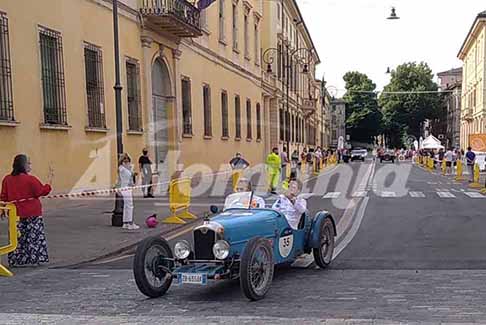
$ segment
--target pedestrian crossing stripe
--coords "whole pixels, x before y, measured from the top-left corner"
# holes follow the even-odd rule
[[[366,191],[356,191],[355,193],[354,191],[353,197],[357,197],[356,198],[360,197],[364,197],[368,194],[367,193]]]
[[[486,196],[485,196],[482,194],[478,192],[465,192],[463,193],[469,197],[474,198],[486,198]]]
[[[383,197],[396,197],[396,193],[394,192],[384,191],[380,193],[380,196]]]
[[[411,191],[410,190],[409,194],[411,197],[418,198],[425,198],[425,194],[423,192]]]
[[[438,196],[442,198],[455,198],[455,195],[450,192],[439,192],[441,191],[437,192]]]
[[[341,193],[339,192],[329,192],[327,193],[322,197],[326,199],[332,198],[330,199],[337,198],[339,197]]]

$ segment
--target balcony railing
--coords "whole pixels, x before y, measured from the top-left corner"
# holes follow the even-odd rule
[[[200,10],[186,0],[141,0],[140,12],[149,24],[163,32],[175,35],[179,37],[198,37],[202,35],[200,21]]]

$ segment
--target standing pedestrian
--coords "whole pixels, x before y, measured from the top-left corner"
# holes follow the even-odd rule
[[[446,163],[446,175],[448,174],[452,174],[452,165],[454,158],[454,154],[451,148],[450,147],[444,155],[443,159],[445,159]]]
[[[249,167],[250,163],[242,157],[241,153],[237,152],[235,155],[235,157],[231,159],[229,163],[232,169],[235,170],[242,170],[248,167]]]
[[[287,176],[287,166],[289,162],[289,159],[287,153],[287,149],[285,146],[280,154],[281,166],[281,180],[282,182],[286,180]]]
[[[468,168],[468,169],[470,176],[470,182],[473,182],[474,180],[474,168],[476,157],[475,153],[473,152],[471,147],[468,147],[467,150],[466,157],[466,161]]]
[[[267,156],[266,161],[267,171],[268,175],[269,189],[270,193],[275,194],[276,194],[276,191],[279,181],[281,169],[281,160],[279,155],[278,148],[274,147],[276,148],[273,148],[271,153]]]
[[[123,229],[134,230],[141,228],[133,222],[133,212],[134,208],[133,199],[133,193],[132,188],[134,185],[135,174],[134,174],[130,156],[126,153],[123,153],[119,161],[119,166],[118,170],[119,174],[119,186],[121,189],[120,194],[122,195],[124,204],[123,209]]]
[[[295,149],[292,154],[291,157],[291,175],[290,179],[296,179],[299,168],[300,163],[299,158],[299,153],[297,149]]]
[[[29,174],[31,171],[31,160],[25,155],[21,154],[14,157],[12,173],[3,179],[0,197],[0,201],[8,202],[26,199],[25,201],[14,203],[16,207],[19,220],[17,227],[19,233],[18,244],[16,250],[8,254],[8,262],[11,267],[22,266],[37,266],[41,264],[49,262],[47,243],[44,224],[42,216],[42,206],[39,198],[48,195],[51,191],[51,186],[48,184],[43,184],[34,176]],[[52,174],[48,177],[51,178]],[[47,182],[50,183],[51,179]]]
[[[139,158],[139,160],[138,160],[140,172],[142,176],[142,181],[144,198],[153,198],[152,183],[152,163],[148,155],[148,151],[147,149],[143,149],[142,154]]]

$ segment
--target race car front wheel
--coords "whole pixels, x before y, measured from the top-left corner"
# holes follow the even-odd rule
[[[240,284],[243,292],[246,297],[251,300],[254,301],[264,298],[270,287],[273,279],[274,269],[274,261],[272,247],[268,240],[256,237],[250,240],[247,245],[242,255],[240,265]]]
[[[321,268],[327,268],[330,264],[332,260],[335,244],[335,239],[334,228],[332,222],[329,218],[326,218],[321,226],[320,233],[320,243],[318,248],[313,248],[313,253],[314,259],[317,265]]]
[[[138,246],[134,257],[133,270],[136,284],[139,290],[145,295],[152,298],[156,298],[164,295],[170,287],[172,280],[171,268],[173,255],[167,241],[159,237],[150,237],[141,242]]]

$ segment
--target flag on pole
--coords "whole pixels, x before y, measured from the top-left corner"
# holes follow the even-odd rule
[[[210,6],[213,2],[217,1],[215,0],[199,0],[197,5],[198,7],[198,9],[203,10]]]

